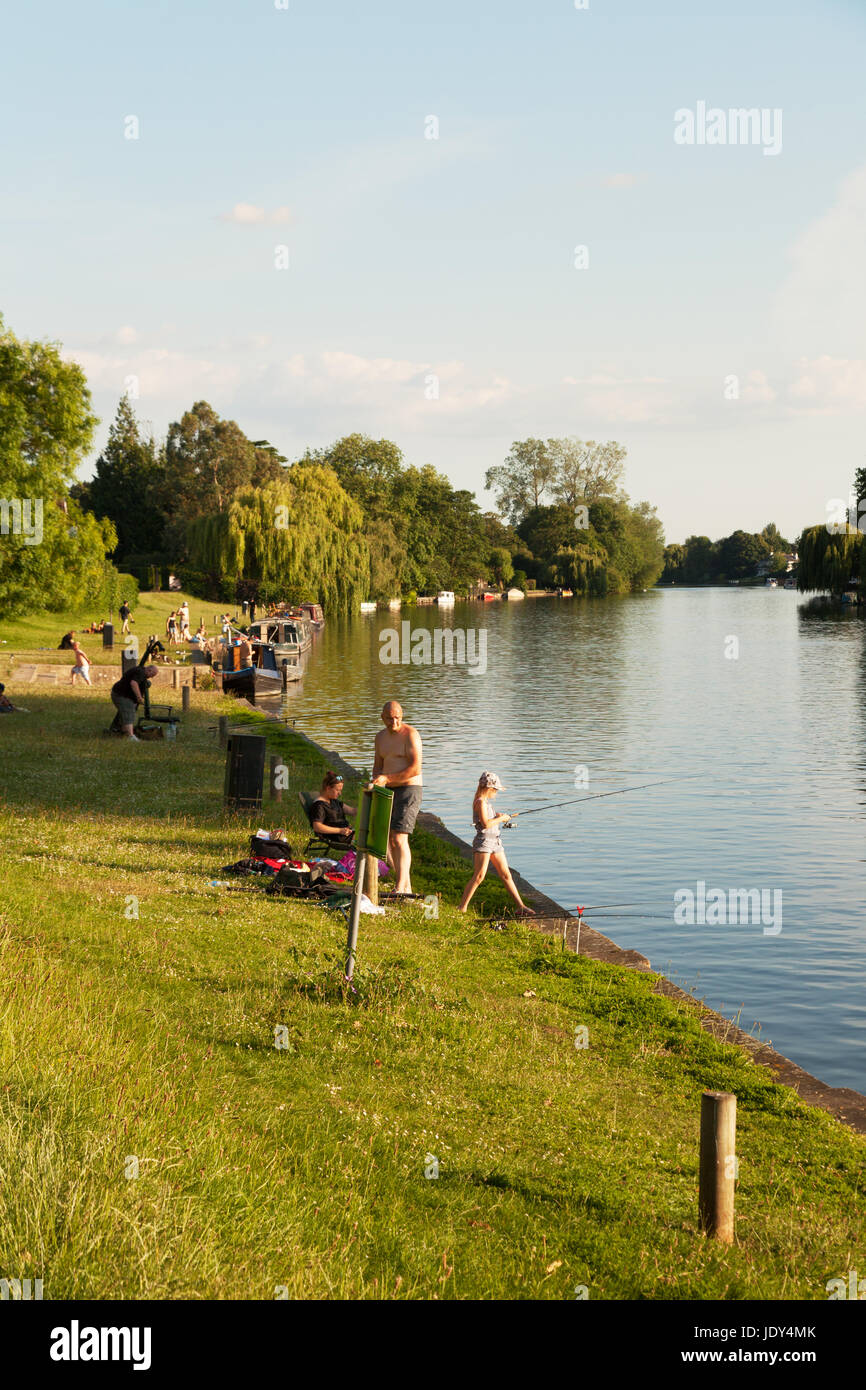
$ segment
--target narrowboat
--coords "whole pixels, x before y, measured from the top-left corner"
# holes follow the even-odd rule
[[[278,659],[289,659],[298,657],[312,645],[312,630],[308,619],[305,614],[294,616],[279,614],[255,622],[250,625],[251,639],[274,645]]]
[[[225,648],[222,671],[222,684],[223,692],[246,698],[254,702],[264,696],[279,695],[282,688],[283,677],[273,645],[260,641],[252,643],[252,665],[240,666],[240,645],[235,641]]]
[[[305,614],[314,631],[318,631],[323,629],[325,622],[323,610],[320,604],[310,602],[300,604],[301,613]]]

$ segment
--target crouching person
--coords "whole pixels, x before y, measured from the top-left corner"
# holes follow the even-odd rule
[[[111,688],[111,699],[117,712],[116,721],[123,735],[136,741],[140,741],[134,733],[134,727],[138,705],[142,703],[148,682],[158,674],[158,668],[152,664],[145,667],[137,666],[129,669]]]

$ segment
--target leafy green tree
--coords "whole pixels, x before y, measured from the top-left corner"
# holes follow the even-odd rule
[[[485,487],[494,491],[500,510],[516,527],[532,509],[539,507],[545,494],[549,492],[555,476],[555,466],[546,443],[539,439],[532,438],[514,442],[503,464],[488,468],[485,477]]]
[[[364,522],[364,535],[368,545],[370,557],[370,579],[368,592],[365,597],[375,600],[385,600],[399,596],[403,590],[403,577],[406,564],[405,549],[398,540],[390,522],[383,518],[375,518]]]
[[[559,550],[576,544],[580,538],[575,527],[574,511],[570,506],[560,503],[548,506],[542,505],[531,508],[516,529],[520,538],[534,555],[547,561]]]
[[[759,562],[769,558],[770,548],[760,535],[737,530],[719,543],[719,564],[721,574],[728,579],[741,579],[754,576]]]
[[[165,468],[157,499],[166,517],[165,545],[179,557],[185,552],[187,527],[192,520],[226,510],[237,488],[251,486],[258,466],[256,450],[234,421],[222,420],[207,402],[199,401],[176,422],[170,424],[165,446]]]
[[[109,518],[117,532],[117,553],[120,558],[138,552],[160,551],[165,518],[153,499],[164,479],[163,463],[153,437],[143,437],[130,400],[125,394],[120,400],[107,443],[96,463],[94,476],[87,486],[84,502],[97,518]]]
[[[683,565],[687,554],[685,546],[678,544],[671,544],[666,546],[663,553],[664,568],[661,578],[663,583],[681,583]]]
[[[495,512],[485,512],[481,518],[482,530],[490,548],[503,548],[513,555],[520,548],[522,543],[515,529],[504,522]]]
[[[363,533],[363,512],[340,485],[331,469],[309,464],[295,464],[280,481],[258,489],[238,488],[222,509],[195,520],[189,527],[190,565],[199,582],[215,599],[233,600],[242,584],[245,593],[266,601],[320,601],[330,614],[354,612],[368,593],[370,582],[370,551]]]
[[[505,547],[495,547],[490,550],[489,561],[489,571],[495,582],[503,586],[507,586],[513,580],[514,573],[510,552]]]
[[[799,563],[798,572],[798,590],[802,592],[820,591],[841,594],[852,580],[863,580],[866,576],[866,541],[858,529],[848,524],[843,531],[833,533],[823,524],[803,530],[798,542]]]
[[[106,553],[116,545],[116,534],[111,524],[88,515],[69,493],[76,471],[90,446],[97,421],[91,412],[91,399],[81,367],[62,359],[58,344],[20,340],[0,320],[0,497],[3,503],[3,532],[0,536],[0,614],[7,616],[37,608],[57,609],[95,598],[103,589]]]
[[[605,498],[621,497],[626,449],[614,440],[599,444],[594,441],[583,441],[575,436],[547,440],[547,451],[553,465],[552,492],[557,501],[570,507],[573,511],[580,504],[587,504]]]
[[[251,482],[254,487],[261,487],[266,485],[270,482],[278,482],[284,477],[288,462],[287,457],[279,453],[275,446],[266,440],[251,441],[255,454],[255,462]]]
[[[400,499],[401,476],[403,472],[403,456],[398,446],[388,439],[375,440],[368,436],[356,433],[341,438],[328,448],[307,452],[302,461],[324,465],[333,469],[345,491],[357,502],[366,517],[394,519]]]
[[[687,538],[685,544],[685,558],[682,565],[682,580],[685,584],[692,585],[711,582],[718,576],[718,547],[706,536],[692,536]]]

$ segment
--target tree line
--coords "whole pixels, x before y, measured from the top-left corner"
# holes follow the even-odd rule
[[[170,567],[188,590],[216,600],[320,600],[332,611],[353,611],[363,598],[383,599],[448,589],[464,594],[477,586],[568,587],[581,594],[622,593],[654,584],[664,564],[662,526],[649,503],[632,504],[622,488],[626,450],[620,445],[572,438],[516,441],[503,463],[486,473],[500,511],[482,511],[471,491],[454,487],[434,466],[408,464],[396,442],[354,433],[290,462],[269,440],[248,438],[235,421],[223,419],[206,400],[194,403],[159,441],[141,425],[129,396],[122,396],[91,480],[74,478],[90,449],[97,422],[82,368],[63,360],[58,344],[21,342],[0,322],[0,493],[7,498],[46,498],[44,538],[38,546],[13,535],[0,580],[0,612],[55,609],[117,596],[119,570],[130,571],[145,587],[153,587]]]
[[[796,550],[797,546],[782,536],[774,523],[768,523],[759,534],[736,530],[728,536],[715,541],[706,536],[689,536],[683,544],[672,544],[665,547],[661,583],[691,585],[714,584],[754,577],[762,562],[766,562],[768,574],[777,577],[787,572],[787,554]]]

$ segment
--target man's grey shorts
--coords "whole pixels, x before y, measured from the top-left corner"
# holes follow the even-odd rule
[[[124,726],[134,725],[136,720],[137,710],[136,703],[131,699],[112,693],[111,698],[119,714],[121,724]]]
[[[421,805],[423,788],[417,784],[393,788],[394,794],[390,827],[390,833],[409,834],[413,832]]]

